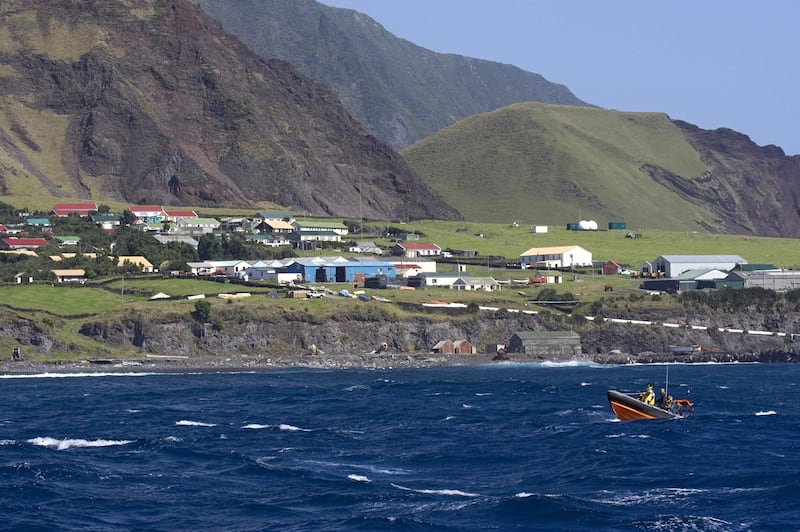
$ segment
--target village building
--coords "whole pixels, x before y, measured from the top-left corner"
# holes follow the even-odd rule
[[[214,274],[217,268],[211,262],[205,261],[201,261],[199,262],[186,262],[187,266],[191,275],[200,276],[209,276]]]
[[[141,223],[151,225],[159,224],[165,220],[165,214],[161,205],[131,205],[128,209],[137,219]]]
[[[257,213],[252,217],[252,221],[256,224],[260,224],[266,221],[283,221],[291,224],[295,221],[294,217],[288,211],[263,211]]]
[[[482,277],[467,275],[468,276],[461,275],[453,282],[450,288],[455,290],[474,291],[494,291],[500,289],[500,284],[494,279],[490,277]]]
[[[379,255],[383,255],[383,250],[375,242],[371,241],[357,241],[352,245],[348,247],[348,252],[353,253],[366,254]]]
[[[677,276],[669,278],[661,278],[644,280],[641,284],[639,288],[650,291],[658,291],[670,293],[674,293],[709,288],[722,288],[726,286],[741,288],[741,284],[726,281],[730,273],[725,271],[714,269],[697,269],[695,270],[689,270]]]
[[[298,249],[313,249],[319,243],[328,243],[341,242],[341,235],[333,230],[307,230],[305,231],[295,231],[287,235],[287,239],[292,243],[293,248]]]
[[[143,256],[131,255],[120,255],[117,260],[117,265],[121,267],[130,264],[143,273],[153,273],[155,270],[154,266],[148,259]]]
[[[34,282],[34,276],[28,272],[20,272],[14,275],[14,282],[17,284],[30,284]]]
[[[107,232],[111,232],[117,227],[121,224],[121,217],[116,214],[94,214],[90,215],[90,220],[103,230]]]
[[[6,238],[0,239],[0,249],[13,250],[30,250],[37,249],[48,244],[47,240],[43,238],[26,238],[8,237]]]
[[[74,214],[83,217],[88,217],[92,212],[96,212],[99,206],[95,203],[58,203],[54,205],[52,212],[55,216],[64,217]]]
[[[580,336],[573,331],[524,331],[514,333],[509,340],[506,350],[510,353],[522,353],[528,355],[547,359],[564,360],[571,360],[583,358]]]
[[[418,276],[423,273],[435,273],[436,271],[437,265],[435,261],[426,260],[409,262],[404,260],[399,261],[390,259],[386,260],[395,265],[397,272],[397,276],[400,278],[408,278]]]
[[[86,280],[85,269],[54,269],[50,271],[56,279],[56,282],[61,283],[75,283],[84,284]]]
[[[739,284],[743,288],[750,288],[757,287],[780,292],[789,290],[800,289],[800,271],[790,270],[753,270],[749,271],[734,271],[729,273],[725,280],[726,282]]]
[[[187,235],[161,234],[155,234],[151,236],[157,241],[162,244],[168,244],[173,242],[185,244],[192,247],[192,248],[197,249],[199,245],[199,241],[192,237]]]
[[[27,218],[25,222],[29,226],[37,228],[48,228],[52,226],[52,224],[49,218]]]
[[[250,234],[245,236],[245,241],[264,245],[270,247],[291,246],[291,241],[284,235],[277,235],[267,233],[269,234]]]
[[[445,339],[436,343],[431,350],[432,354],[437,354],[456,355],[454,354],[466,355],[475,354],[477,349],[466,339],[455,340]]]
[[[347,226],[340,222],[330,221],[317,221],[295,220],[292,224],[294,231],[300,233],[327,232],[331,231],[337,234],[339,237],[346,236],[349,232]]]
[[[613,260],[610,260],[602,264],[601,269],[603,275],[615,275],[621,273],[623,270],[622,266]]]
[[[211,233],[219,227],[220,223],[219,221],[213,218],[199,217],[188,217],[186,218],[179,218],[174,224],[175,232],[182,234],[197,234],[201,235]]]
[[[436,257],[441,255],[442,253],[441,247],[434,243],[420,243],[398,242],[390,249],[393,256],[401,256],[412,259],[415,259],[419,257]]]
[[[341,258],[330,258],[319,260],[319,258],[294,258],[285,271],[301,275],[304,282],[325,283],[323,282],[352,283],[359,278],[363,283],[363,279],[380,275],[384,275],[390,278],[396,278],[396,269],[393,264],[383,261],[365,261],[349,260]]]
[[[265,233],[280,234],[286,235],[296,230],[292,223],[282,220],[265,220],[254,227],[257,231]]]
[[[166,209],[165,209],[163,209],[164,215],[163,220],[172,223],[177,222],[182,219],[191,218],[197,218],[198,214],[193,210]]]
[[[666,277],[675,277],[689,270],[712,269],[727,271],[732,271],[739,265],[747,264],[747,261],[739,255],[662,255],[651,261],[644,262],[639,270],[643,276],[650,276],[654,274],[662,274]]]
[[[577,267],[592,267],[592,253],[589,251],[577,245],[569,245],[567,246],[541,247],[531,248],[520,255],[520,268],[563,269]]]
[[[412,282],[412,278],[409,278],[409,286],[417,285],[421,287],[436,287],[451,288],[460,279],[464,279],[470,276],[470,274],[466,272],[424,272],[415,278],[420,280],[417,282]]]
[[[58,247],[78,246],[81,240],[79,236],[70,235],[68,236],[56,236],[55,239],[58,243]]]

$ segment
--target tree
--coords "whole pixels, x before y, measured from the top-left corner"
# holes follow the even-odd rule
[[[217,236],[211,233],[202,235],[198,243],[198,256],[200,260],[220,259],[223,255],[223,251],[221,243]]]
[[[200,299],[195,302],[194,309],[194,318],[198,321],[204,323],[210,321],[211,313],[211,303],[205,299]]]

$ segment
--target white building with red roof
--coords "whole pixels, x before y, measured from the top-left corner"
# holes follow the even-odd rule
[[[138,218],[141,222],[148,223],[159,223],[163,221],[166,215],[161,205],[132,205],[127,209]]]
[[[10,250],[35,249],[47,245],[47,240],[43,238],[25,238],[10,237],[6,238],[0,239],[0,247]]]
[[[180,219],[191,218],[197,218],[198,216],[197,212],[190,210],[164,209],[166,221],[172,222],[176,222]]]
[[[90,212],[98,210],[98,205],[95,203],[59,203],[54,205],[53,210],[53,214],[60,217],[65,217],[71,214],[77,214],[78,216],[85,217],[89,216]]]
[[[392,248],[392,254],[407,257],[405,258],[431,257],[440,256],[442,250],[436,243],[418,243],[398,242]]]

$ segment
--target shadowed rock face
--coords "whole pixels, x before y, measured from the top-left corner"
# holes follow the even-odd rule
[[[699,154],[702,161],[710,169],[702,175],[686,179],[655,167],[643,168],[643,171],[684,198],[713,212],[724,224],[725,232],[735,234],[751,234],[765,236],[800,237],[800,156],[786,156],[782,149],[774,145],[758,146],[748,136],[725,128],[706,130],[682,121],[674,121]]]
[[[257,202],[270,202],[311,214],[379,219],[460,218],[459,213],[429,189],[393,150],[365,132],[328,89],[306,78],[284,61],[260,59],[195,6],[183,0],[52,2],[6,2],[0,9],[0,19],[12,38],[0,44],[0,99],[9,108],[24,100],[25,112],[11,112],[11,128],[0,127],[0,147],[11,161],[0,172],[0,188],[8,188],[4,176],[10,171],[39,182],[55,197],[80,197],[172,205],[255,207]],[[50,113],[68,118],[61,146],[36,138],[41,125],[28,123]],[[45,172],[36,172],[45,156],[60,161],[63,177],[57,185]]]

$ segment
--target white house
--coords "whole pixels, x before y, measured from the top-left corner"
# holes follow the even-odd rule
[[[423,273],[435,273],[437,266],[435,261],[427,260],[412,261],[400,260],[387,260],[387,262],[394,264],[397,272],[397,276],[405,278],[417,276]]]
[[[178,218],[174,225],[180,233],[197,234],[207,234],[212,232],[219,227],[220,223],[219,221],[213,218],[194,217],[190,218]]]
[[[451,289],[470,291],[468,290],[489,291],[493,291],[499,289],[500,286],[496,280],[490,277],[483,277],[461,276],[451,285]]]
[[[392,248],[392,254],[403,256],[408,258],[427,257],[431,257],[440,256],[442,253],[441,247],[434,243],[418,243],[398,242]]]
[[[551,269],[577,267],[592,266],[592,252],[576,245],[569,246],[543,247],[530,249],[520,255],[520,262],[521,268],[536,268]]]
[[[426,287],[439,287],[452,288],[455,283],[460,279],[468,277],[470,275],[463,272],[434,272],[432,273],[426,272],[419,275],[424,279]]]

